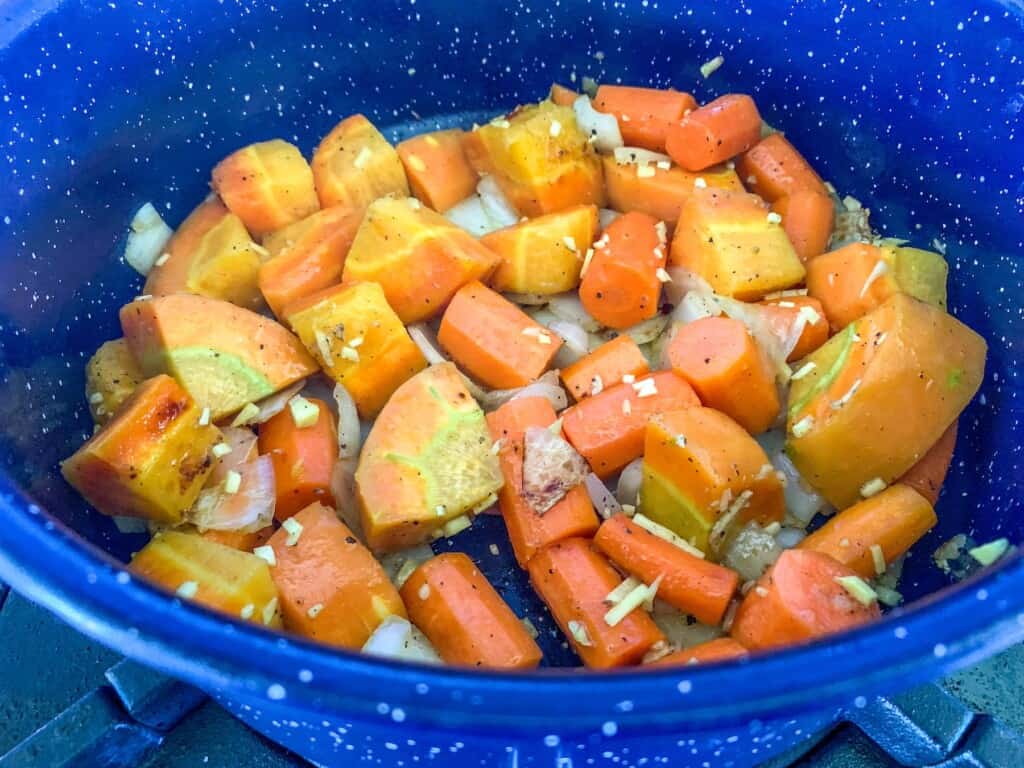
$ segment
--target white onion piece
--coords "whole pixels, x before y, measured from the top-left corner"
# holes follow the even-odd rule
[[[354,459],[358,457],[361,446],[361,428],[355,403],[347,389],[342,384],[336,384],[333,392],[333,396],[338,408],[338,431],[339,459]]]
[[[555,357],[555,366],[563,368],[575,362],[588,353],[589,349],[587,332],[577,324],[562,320],[554,320],[546,325],[552,331],[560,336],[564,343]]]
[[[709,283],[697,274],[678,266],[667,267],[668,274],[673,279],[664,285],[666,296],[671,303],[678,305],[684,296],[691,292],[696,292],[714,301],[716,296]]]
[[[152,204],[147,201],[135,214],[130,224],[131,230],[128,235],[124,257],[131,267],[144,276],[148,275],[156,261],[162,253],[173,232]]]
[[[527,314],[536,322],[546,327],[550,327],[550,324],[558,319],[558,316],[553,313],[543,306],[541,307],[532,307],[527,310]]]
[[[551,312],[560,318],[576,324],[580,326],[589,333],[595,333],[601,330],[603,326],[586,311],[576,292],[571,292],[549,296],[548,308]]]
[[[718,316],[722,314],[722,310],[719,304],[709,295],[696,291],[690,291],[679,301],[672,313],[672,318],[680,323],[685,324],[708,317]]]
[[[228,471],[237,470],[239,466],[257,457],[257,435],[250,429],[226,426],[220,428],[224,443],[231,448],[231,452],[219,458],[214,459],[211,472],[206,481],[205,486],[210,487],[221,484],[225,480]]]
[[[272,523],[276,499],[276,487],[272,460],[268,454],[238,466],[235,471],[241,476],[241,482],[236,493],[224,493],[223,484],[204,489],[193,507],[186,515],[188,521],[201,530],[209,529],[248,532],[260,531]]]
[[[609,340],[601,333],[588,333],[588,347],[589,351],[593,351],[603,345]]]
[[[672,162],[671,158],[666,154],[656,152],[638,147],[629,147],[621,146],[614,150],[614,158],[619,165],[638,165],[655,164],[659,162]]]
[[[600,152],[609,152],[623,146],[623,141],[617,120],[614,115],[600,112],[594,109],[590,97],[581,94],[573,103],[573,108],[579,128],[592,142],[596,150]]]
[[[391,614],[381,622],[362,648],[363,653],[384,658],[418,663],[441,664],[442,662],[436,651],[426,638],[408,620]]]
[[[784,496],[786,508],[789,515],[797,521],[806,526],[818,512],[825,512],[830,509],[825,499],[805,484],[804,480],[785,452],[781,450],[769,455],[769,460],[785,477]]]
[[[616,219],[621,215],[620,212],[611,209],[601,208],[599,211],[599,225],[601,230],[605,229]]]
[[[651,616],[655,623],[664,634],[671,645],[680,648],[688,648],[719,637],[724,634],[721,627],[702,624],[692,617],[680,611],[662,600],[655,599],[654,606]]]
[[[507,400],[512,400],[535,396],[546,397],[556,412],[563,410],[568,406],[568,398],[563,388],[557,382],[557,372],[551,370],[548,374],[554,374],[554,378],[545,381],[544,377],[514,392]]]
[[[643,461],[641,457],[629,463],[622,471],[617,482],[615,495],[620,504],[637,506],[642,478],[642,471]]]
[[[519,221],[519,214],[508,200],[493,176],[488,175],[481,178],[477,186],[477,191],[480,197],[484,211],[490,220],[501,227],[511,226]]]
[[[767,357],[776,373],[777,380],[784,384],[788,382],[792,372],[786,360],[788,352],[784,347],[784,340],[777,335],[763,308],[756,305],[717,295],[715,300],[729,317],[738,320],[744,324]]]
[[[397,576],[408,561],[418,565],[434,557],[433,549],[427,544],[421,544],[405,550],[381,555],[378,559],[389,579],[397,586]]]
[[[668,324],[670,316],[658,314],[653,317],[638,324],[624,330],[623,333],[627,334],[639,345],[646,344],[655,340],[664,331]]]
[[[598,476],[591,472],[586,477],[584,481],[587,492],[595,509],[602,518],[606,519],[622,511],[621,504]]]
[[[429,364],[433,365],[446,362],[447,359],[437,346],[435,337],[428,327],[422,323],[417,323],[407,327],[410,336]]]
[[[503,227],[491,219],[484,207],[481,197],[475,194],[458,203],[443,214],[452,223],[473,235],[479,237]]]
[[[363,539],[362,525],[355,499],[356,492],[355,473],[358,461],[354,458],[340,458],[333,467],[330,482],[330,487],[335,503],[335,509],[339,517],[353,532],[358,538]]]
[[[268,421],[274,416],[284,410],[290,400],[302,390],[306,383],[303,379],[286,388],[255,403],[259,410],[250,423],[264,423]]]
[[[722,556],[721,563],[736,571],[744,581],[757,580],[777,560],[782,551],[774,536],[755,523],[751,523],[738,532],[729,543]]]
[[[775,537],[779,547],[783,549],[787,549],[795,547],[807,536],[807,532],[801,528],[791,527],[784,527],[779,530]]]
[[[121,534],[136,534],[148,532],[149,528],[147,520],[139,518],[124,516],[113,516],[112,518],[115,525]]]

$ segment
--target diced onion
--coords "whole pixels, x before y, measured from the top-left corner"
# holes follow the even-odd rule
[[[660,599],[656,599],[651,617],[672,645],[679,648],[688,648],[722,636],[723,632],[722,627],[703,624]]]
[[[363,538],[361,519],[355,501],[355,481],[354,477],[358,461],[354,458],[340,458],[333,467],[330,480],[330,487],[338,516],[342,519],[358,538]]]
[[[653,341],[664,331],[669,321],[669,316],[658,314],[651,318],[638,324],[626,329],[623,332],[631,337],[639,346]]]
[[[273,463],[269,454],[237,466],[233,471],[241,478],[236,493],[224,493],[223,484],[205,488],[186,516],[188,520],[202,530],[208,529],[247,532],[259,531],[272,523],[276,499],[276,490]]]
[[[560,320],[554,320],[546,325],[552,331],[556,333],[563,339],[564,343],[555,358],[555,366],[563,368],[575,362],[588,353],[588,339],[587,332],[579,325],[568,321]]]
[[[396,586],[401,587],[399,576],[401,574],[407,577],[411,572],[409,568],[414,568],[433,557],[434,553],[428,544],[421,544],[414,547],[397,552],[384,554],[378,559],[388,577]],[[403,570],[408,573],[402,574]]]
[[[780,548],[787,549],[795,547],[807,536],[807,532],[801,528],[791,527],[782,527],[775,536],[777,542]]]
[[[605,229],[616,219],[621,215],[620,212],[611,209],[601,208],[599,211],[599,225],[601,230]]]
[[[417,631],[409,621],[398,616],[392,615],[384,619],[371,635],[362,648],[363,653],[388,659],[431,664],[440,664],[441,660],[436,651],[423,635]]]
[[[477,191],[480,197],[484,211],[490,220],[501,227],[510,226],[518,222],[520,217],[499,186],[493,176],[485,175],[477,185]]]
[[[152,204],[147,202],[135,214],[131,222],[124,254],[125,259],[131,267],[144,276],[150,272],[154,264],[161,255],[173,232]]]
[[[410,336],[428,363],[432,365],[442,363],[448,360],[439,349],[435,343],[435,339],[429,328],[424,323],[417,323],[407,327]]]
[[[339,459],[357,459],[361,446],[361,430],[356,406],[350,394],[342,384],[336,384],[333,391],[333,396],[338,408],[338,433]]]
[[[637,506],[640,488],[642,480],[642,471],[643,461],[641,457],[633,461],[622,470],[617,483],[615,495],[620,504]]]
[[[769,454],[769,461],[785,476],[784,495],[785,503],[788,514],[803,525],[807,525],[815,515],[829,509],[826,500],[807,485],[785,451],[781,449]]]
[[[288,404],[290,400],[302,390],[305,384],[305,380],[301,380],[286,388],[255,403],[258,412],[249,423],[264,423],[282,411]]]
[[[673,320],[686,324],[708,317],[718,316],[722,314],[722,309],[709,295],[696,291],[690,291],[679,301],[672,314]]]
[[[564,390],[560,385],[558,371],[553,370],[547,372],[530,384],[520,388],[501,390],[494,390],[487,392],[480,390],[480,396],[474,395],[486,410],[494,410],[511,400],[526,397],[540,396],[547,398],[557,412],[567,407],[568,403],[568,398]]]
[[[573,103],[573,108],[578,126],[584,134],[593,140],[593,146],[600,152],[609,152],[623,146],[623,141],[617,120],[614,115],[600,112],[594,109],[590,97],[581,94]]]
[[[622,511],[621,504],[598,476],[590,472],[583,481],[594,508],[602,518],[606,519]]]
[[[638,147],[620,147],[614,150],[614,158],[619,165],[639,165],[656,164],[660,162],[672,162],[671,158],[666,154],[656,152]]]
[[[502,225],[493,221],[488,214],[479,195],[474,194],[454,206],[444,213],[445,218],[457,226],[475,236],[479,237],[501,228]]]
[[[721,562],[738,573],[744,581],[757,580],[777,559],[781,553],[781,548],[775,537],[755,523],[750,523],[734,537],[725,550]]]
[[[206,481],[206,486],[213,486],[223,483],[229,471],[237,471],[240,466],[256,457],[257,453],[257,436],[251,429],[226,426],[220,428],[224,443],[231,451],[214,460],[211,472]]]
[[[570,293],[560,294],[549,297],[548,308],[553,314],[562,319],[577,324],[589,333],[596,333],[602,329],[602,325],[588,313],[582,304],[577,293]]]

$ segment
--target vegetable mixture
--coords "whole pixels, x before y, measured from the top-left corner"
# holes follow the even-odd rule
[[[136,216],[125,257],[147,277],[142,294],[119,311],[123,337],[103,344],[87,366],[87,397],[97,431],[63,466],[64,475],[98,511],[153,533],[128,568],[162,588],[235,618],[383,657],[499,669],[530,669],[543,661],[532,623],[519,619],[465,553],[433,554],[430,541],[459,535],[482,513],[501,513],[515,558],[585,667],[699,665],[808,641],[870,621],[901,600],[897,587],[903,555],[937,523],[934,508],[955,446],[957,419],[982,382],[987,344],[947,312],[944,256],[875,235],[859,202],[840,199],[785,136],[764,123],[751,96],[730,93],[702,106],[682,91],[603,85],[587,96],[555,84],[548,97],[468,130],[439,130],[392,145],[362,114],[341,120],[307,160],[296,146],[279,139],[244,146],[212,169],[212,192],[173,233],[149,205]],[[969,550],[987,566],[1008,549],[1004,540]]]

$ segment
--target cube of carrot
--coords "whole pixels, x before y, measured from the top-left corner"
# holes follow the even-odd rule
[[[671,248],[669,264],[682,267],[704,278],[716,292],[742,300],[756,300],[771,292],[788,288],[801,282],[805,274],[805,269],[781,225],[781,217],[770,211],[757,196],[733,191],[699,189],[683,204]]]
[[[603,344],[561,371],[561,376],[564,386],[577,402],[590,395],[600,393],[603,389],[622,382],[624,377],[640,378],[648,373],[649,367],[647,360],[642,351],[633,339],[627,334],[623,334]]]
[[[664,153],[669,126],[681,120],[687,112],[697,109],[698,105],[692,95],[672,89],[658,89],[611,85],[604,84],[599,87],[593,101],[595,110],[615,115],[626,146],[641,147]]]
[[[257,283],[257,276],[263,260],[263,249],[253,242],[240,218],[229,211],[219,199],[211,198],[198,206],[179,227],[166,245],[167,258],[154,265],[147,278],[143,293],[154,296],[182,293],[191,293],[224,300],[253,309],[262,307],[262,298]]]
[[[578,205],[553,213],[533,218],[482,236],[480,243],[501,256],[501,262],[490,281],[491,286],[499,292],[530,293],[548,295],[573,290],[578,286],[585,253],[596,237],[599,226],[598,211],[595,205]]]
[[[561,338],[536,322],[515,305],[479,282],[473,282],[464,286],[457,292],[443,315],[438,335],[439,343],[463,369],[488,387],[502,389],[524,386],[542,374],[562,344]]]
[[[310,215],[320,207],[313,181],[313,175],[309,165],[296,146],[279,139],[252,144],[233,153],[219,163],[212,171],[212,187],[232,213],[236,214],[254,237],[260,237]]]
[[[363,212],[342,206],[334,206],[322,210],[302,220],[275,232],[265,238],[263,244],[271,257],[260,266],[258,277],[259,288],[267,303],[278,317],[284,319],[284,306],[340,282],[345,259],[362,219]]]
[[[827,197],[827,191],[820,177],[797,149],[779,132],[767,136],[741,155],[736,162],[736,170],[751,190],[770,203],[799,191],[814,191]]]
[[[405,170],[413,195],[426,205],[438,212],[443,212],[474,193],[479,179],[465,155],[463,148],[463,130],[445,130],[415,136],[398,144],[396,150]]]
[[[196,534],[164,529],[134,556],[129,566],[130,571],[181,597],[234,617],[274,628],[281,628],[281,617],[278,607],[278,591],[272,579],[267,562],[251,553],[238,550]]]
[[[173,378],[159,375],[142,383],[106,425],[61,465],[63,475],[97,510],[107,515],[130,516],[173,525],[181,522],[199,494],[212,467],[211,447],[220,440],[220,431],[209,422],[209,413],[203,424],[203,411]]]
[[[313,156],[312,169],[316,192],[323,207],[342,205],[352,209],[363,209],[376,199],[386,195],[409,196],[409,187],[402,164],[395,149],[366,117],[358,113],[339,122],[320,143]]]
[[[326,289],[287,306],[284,311],[289,323],[311,354],[330,377],[347,388],[363,417],[372,417],[381,409],[398,386],[426,366],[426,360],[387,301],[380,284],[369,282],[343,284]]]
[[[475,170],[482,174],[492,174],[508,199],[520,213],[533,217],[581,204],[603,205],[604,189],[600,159],[577,124],[572,108],[545,101],[521,109],[507,119],[495,120],[467,134],[464,142],[466,154]]]
[[[694,407],[655,415],[648,422],[645,435],[643,472],[640,495],[640,512],[670,529],[702,550],[709,551],[709,534],[717,520],[732,509],[736,510],[733,526],[739,528],[751,519],[763,524],[782,520],[785,511],[782,483],[762,448],[741,426],[724,414],[707,407]]]
[[[404,323],[419,322],[441,312],[458,289],[469,282],[486,279],[500,262],[499,257],[468,234],[436,212],[422,206],[418,200],[383,198],[371,203],[353,242],[344,266],[343,281],[374,281],[382,286],[388,302]]]

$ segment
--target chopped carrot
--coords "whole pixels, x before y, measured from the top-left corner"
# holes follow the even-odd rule
[[[585,309],[602,324],[615,329],[625,329],[657,315],[662,282],[659,276],[667,278],[665,271],[667,243],[659,233],[657,220],[643,213],[629,212],[618,217],[606,228],[602,237],[595,245],[592,259],[580,282],[579,295]]]
[[[740,94],[727,94],[691,112],[669,128],[666,139],[666,150],[673,160],[687,170],[699,171],[726,160],[747,150],[759,141],[762,121],[754,101],[749,96]]]
[[[402,164],[394,148],[365,116],[358,114],[341,120],[320,143],[314,153],[311,167],[321,205],[325,207],[343,205],[353,209],[364,209],[374,200],[387,195],[408,196],[409,187]]]
[[[929,501],[909,486],[896,484],[867,499],[861,501],[835,515],[824,525],[799,543],[799,548],[827,554],[865,578],[875,578],[880,570],[907,552],[911,546],[938,522],[935,513]],[[872,552],[873,547],[880,547],[881,555]],[[885,562],[875,562],[879,556]]]
[[[958,422],[954,421],[938,440],[898,481],[915,489],[933,505],[937,503],[955,449],[958,427]]]
[[[603,344],[561,371],[563,384],[576,401],[597,393],[622,381],[624,376],[631,376],[635,379],[645,376],[649,371],[649,365],[640,348],[629,335],[623,334]]]
[[[632,611],[614,627],[608,625],[604,617],[612,606],[604,601],[608,594],[621,584],[622,579],[604,557],[594,551],[586,539],[572,538],[551,545],[535,555],[528,566],[531,582],[586,667],[604,669],[636,664],[653,645],[664,641],[664,637],[651,618],[640,608]]]
[[[258,531],[246,532],[208,529],[199,534],[204,539],[245,552],[250,552],[257,547],[266,544],[275,529],[270,525]]]
[[[379,624],[390,615],[406,616],[406,610],[398,593],[381,565],[330,508],[314,502],[289,519],[301,528],[280,528],[269,540],[276,562],[270,571],[278,590],[285,626],[288,630],[323,643],[353,649],[361,648]]]
[[[524,626],[467,555],[460,552],[439,554],[423,563],[407,579],[400,592],[412,622],[427,636],[445,662],[456,665],[494,669],[526,669],[535,667],[541,662],[542,652]]]
[[[866,606],[853,597],[836,579],[857,574],[828,555],[804,549],[790,549],[784,551],[776,562],[746,595],[739,607],[730,631],[734,639],[750,650],[774,648],[802,643],[864,624],[881,615],[877,602]]]
[[[269,455],[273,461],[276,492],[275,518],[282,521],[316,501],[333,507],[334,501],[330,485],[331,472],[338,457],[338,438],[333,414],[324,401],[313,398],[304,399],[318,410],[317,421],[310,427],[297,427],[291,408],[287,407],[259,427],[259,448],[261,455]]]
[[[270,307],[280,319],[284,319],[284,306],[340,282],[345,259],[364,214],[361,209],[352,210],[340,205],[324,209],[302,220],[268,235],[262,243],[272,256],[260,266],[258,276],[259,288]]]
[[[582,485],[571,489],[564,498],[541,516],[524,500],[521,490],[523,484],[524,434],[529,427],[548,427],[556,420],[556,413],[547,398],[537,396],[513,399],[487,415],[487,421],[492,437],[500,445],[499,458],[505,482],[499,493],[499,506],[517,562],[524,568],[537,551],[556,541],[577,536],[589,538],[597,531],[599,523],[588,493]]]
[[[438,212],[443,212],[474,193],[479,179],[467,160],[463,148],[463,130],[444,130],[415,136],[398,144],[396,150],[403,164],[413,195],[426,205]]]
[[[635,524],[624,514],[620,513],[603,522],[594,539],[594,546],[621,569],[647,584],[661,578],[657,596],[680,610],[693,616],[703,623],[714,625],[720,623],[731,600],[739,585],[739,576],[735,571],[700,558]]]
[[[439,343],[462,368],[485,385],[495,388],[512,388],[524,386],[542,374],[561,345],[561,339],[536,322],[515,305],[475,280],[460,288],[452,299],[442,318],[438,338]]]
[[[828,198],[828,193],[820,177],[794,146],[781,133],[775,132],[763,139],[741,155],[736,162],[736,170],[748,188],[770,203],[799,191],[812,191]]]
[[[821,303],[813,297],[802,295],[797,295],[763,300],[758,304],[766,310],[764,316],[774,332],[781,338],[786,338],[803,310],[805,322],[800,338],[787,358],[790,361],[797,360],[812,352],[826,342],[829,336],[829,324]]]
[[[831,324],[833,331],[839,331],[880,304],[895,292],[894,280],[887,270],[880,247],[867,243],[852,243],[837,250],[822,254],[807,262],[807,283],[809,294],[820,301]]]
[[[752,434],[758,434],[771,427],[779,413],[780,403],[773,373],[765,355],[740,321],[725,317],[708,317],[681,326],[670,342],[666,352],[672,370],[690,384],[705,405],[723,411]]]
[[[550,89],[549,95],[549,99],[557,105],[571,107],[580,94],[559,84],[553,83]]]
[[[653,662],[649,666],[659,667],[674,666],[684,666],[733,660],[749,656],[749,651],[735,640],[729,637],[720,637],[694,646],[676,651]]]
[[[666,138],[671,125],[682,120],[685,114],[697,109],[697,102],[690,94],[672,89],[663,90],[648,88],[609,85],[600,85],[594,99],[594,108],[601,112],[613,114],[616,118],[624,143],[628,146],[637,146],[659,152],[665,152]]]
[[[810,190],[799,190],[776,200],[772,203],[772,210],[782,216],[782,226],[790,240],[796,253],[805,264],[811,259],[825,252],[833,231],[835,218],[833,201],[826,195]]]
[[[700,405],[697,395],[684,379],[670,372],[656,372],[633,383],[621,383],[606,389],[599,394],[586,398],[563,412],[563,429],[568,440],[587,460],[596,474],[603,478],[611,476],[643,453],[645,426],[650,417],[658,413]]]
[[[614,157],[603,157],[603,165],[609,207],[622,212],[636,211],[650,215],[659,220],[665,221],[670,231],[674,228],[684,204],[698,187],[701,178],[706,187],[719,188],[742,192],[744,187],[735,171],[722,166],[692,173],[674,165],[669,168],[661,168],[654,165],[644,166],[649,169],[641,176],[637,170],[642,166],[632,163],[618,163]]]

